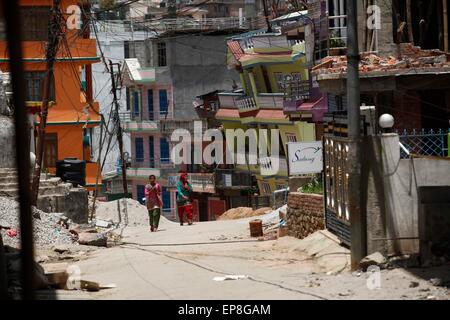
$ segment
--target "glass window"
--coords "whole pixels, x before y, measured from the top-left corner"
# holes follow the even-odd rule
[[[26,101],[42,101],[42,96],[45,78],[46,72],[42,71],[31,71],[27,72],[24,72],[25,83],[26,87]],[[55,101],[54,84],[54,77],[51,81],[50,91],[49,95],[49,99]]]
[[[20,6],[20,11],[22,26],[22,41],[48,41],[48,33],[50,16],[50,12],[51,8],[48,6]]]
[[[143,138],[135,138],[135,146],[136,162],[143,162],[144,160],[144,151]]]
[[[164,138],[160,138],[160,153],[161,163],[166,164],[170,163],[170,150],[168,141]]]
[[[153,91],[154,90],[150,89],[147,91],[148,103],[148,118],[149,120],[153,120],[155,119],[154,114],[154,106]]]
[[[157,67],[162,67],[167,66],[167,56],[166,43],[164,42],[158,42],[157,45],[157,49],[158,63]]]
[[[167,116],[168,114],[168,97],[167,90],[163,89],[164,90],[159,90],[160,109],[160,115],[163,116]]]

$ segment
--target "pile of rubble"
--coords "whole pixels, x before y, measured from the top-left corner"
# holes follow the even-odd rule
[[[273,208],[268,207],[255,210],[249,207],[237,207],[239,208],[234,208],[230,209],[221,215],[218,219],[219,220],[231,220],[247,218],[257,216],[263,215],[273,210],[271,209]]]
[[[146,206],[142,205],[137,201],[132,199],[121,199],[108,202],[103,202],[97,201],[96,204],[95,217],[97,226],[102,227],[108,227],[114,225],[143,226],[149,226],[148,217],[148,211]],[[90,206],[92,208],[92,198]]]
[[[377,55],[373,53],[362,53],[359,69],[360,73],[399,71],[407,69],[428,68],[439,69],[446,68],[450,68],[450,54],[439,50],[424,50],[409,43],[399,44],[398,57],[390,56],[385,57]],[[313,75],[346,73],[347,69],[347,56],[331,56],[323,59],[321,63],[314,67],[312,70]]]
[[[33,207],[33,222],[35,245],[36,247],[53,245],[58,244],[72,244],[74,241],[69,231],[61,225],[61,218],[58,214],[52,213],[46,213]],[[19,210],[19,203],[11,198],[4,197],[0,197],[0,230],[4,244],[14,247],[20,247],[20,233]]]

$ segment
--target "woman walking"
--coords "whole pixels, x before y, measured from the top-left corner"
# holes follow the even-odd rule
[[[149,215],[150,228],[151,232],[156,232],[158,228],[159,224],[161,210],[162,206],[161,189],[160,185],[156,181],[156,177],[153,175],[149,175],[149,181],[150,183],[146,186],[145,190],[145,194],[147,202],[147,207]]]
[[[188,173],[182,173],[179,180],[177,184],[177,203],[179,220],[182,227],[184,223],[184,213],[186,213],[187,220],[189,225],[192,225],[193,214],[193,210],[192,199],[191,200],[193,190],[191,185],[188,181]]]

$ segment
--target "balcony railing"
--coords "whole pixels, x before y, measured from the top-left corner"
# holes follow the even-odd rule
[[[284,93],[260,93],[258,96],[258,107],[264,109],[282,109],[283,107],[284,97]]]
[[[198,120],[192,121],[194,120],[171,120],[167,119],[169,120],[160,120],[161,132],[164,135],[171,135],[174,130],[179,129],[184,129],[190,132],[194,132],[195,124],[201,122],[201,126],[202,130],[203,131],[207,129],[207,125],[206,121]]]
[[[144,28],[149,28],[158,32],[185,30],[219,30],[242,29],[252,29],[259,25],[260,19],[250,19],[235,17],[225,17],[223,18],[209,18],[198,20],[190,18],[164,19],[156,21],[151,20],[142,24]]]
[[[144,114],[141,112],[128,111],[124,112],[119,112],[119,116],[121,121],[123,122],[130,121],[156,121],[169,119],[173,119],[173,114],[170,112],[154,112],[148,113],[148,112]]]
[[[130,164],[132,168],[157,168],[159,169],[163,167],[165,168],[169,168],[174,166],[170,158],[133,158],[131,159],[130,160]]]
[[[254,98],[246,96],[247,97],[240,98],[236,100],[235,101],[236,105],[240,112],[245,112],[252,111],[256,109],[258,109],[258,107]]]

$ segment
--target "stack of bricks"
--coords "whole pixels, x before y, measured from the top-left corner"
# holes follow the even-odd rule
[[[302,239],[319,230],[323,230],[325,228],[323,196],[322,195],[298,193],[294,192],[289,194],[288,203],[287,221],[288,235],[301,239]]]

